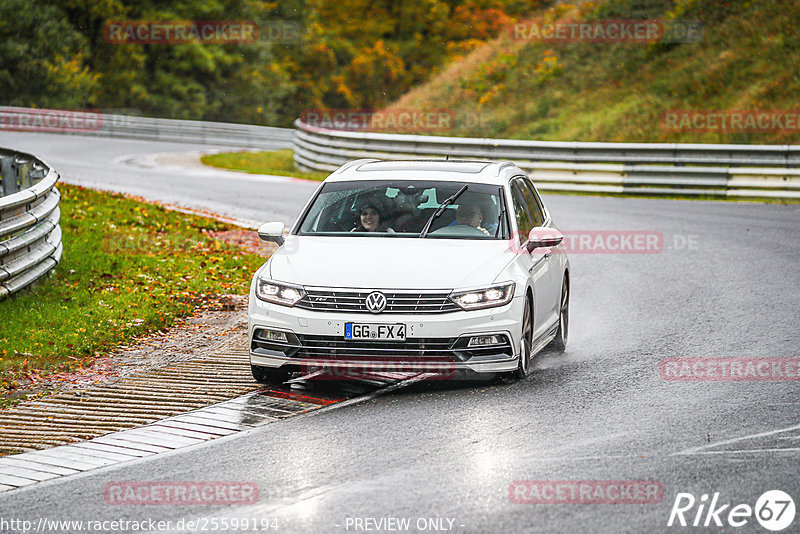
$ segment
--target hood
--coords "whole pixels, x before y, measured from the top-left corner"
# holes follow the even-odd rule
[[[401,238],[317,237],[289,235],[284,244],[269,260],[269,276],[275,280],[310,286],[337,287],[372,289],[448,289],[478,286],[492,283],[514,256],[505,240],[473,240]]]

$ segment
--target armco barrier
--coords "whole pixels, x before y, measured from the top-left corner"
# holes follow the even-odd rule
[[[240,124],[186,120],[164,119],[86,111],[74,112],[69,111],[11,107],[0,107],[0,129],[23,131],[86,135],[171,142],[178,142],[248,148],[276,149],[290,147],[293,136],[293,129]]]
[[[60,197],[55,185],[59,178],[57,172],[34,156],[29,154],[0,149],[0,300],[31,284],[51,271],[60,260],[62,252],[59,203]]]
[[[739,145],[556,142],[390,134],[331,130],[309,125],[297,120],[295,124],[294,161],[303,170],[331,171],[347,161],[360,158],[401,159],[437,158],[511,160],[527,171],[539,189],[553,191],[666,195],[704,195],[734,197],[800,199],[800,145]]]
[[[369,133],[323,129],[296,121],[295,129],[187,120],[161,119],[124,115],[99,113],[90,124],[86,122],[61,125],[71,112],[0,106],[0,129],[67,133],[260,149],[294,148],[294,160],[299,167],[310,170],[331,171],[349,160],[367,157],[394,159],[450,157],[475,159],[512,160],[529,173],[540,189],[554,191],[664,195],[704,195],[727,197],[800,199],[800,145],[724,145],[702,144],[556,142]]]

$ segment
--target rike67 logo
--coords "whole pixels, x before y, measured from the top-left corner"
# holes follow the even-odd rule
[[[735,505],[731,503],[720,503],[720,493],[715,492],[709,502],[709,494],[704,494],[698,499],[691,493],[678,493],[676,497],[668,519],[667,526],[718,527],[728,526],[738,528],[749,524],[754,517],[762,528],[775,532],[782,531],[793,523],[795,516],[795,504],[791,496],[780,490],[771,490],[762,494],[756,501],[754,507],[744,503]]]

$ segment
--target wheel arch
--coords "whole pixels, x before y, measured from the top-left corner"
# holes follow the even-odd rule
[[[534,326],[536,324],[535,315],[535,309],[534,291],[532,285],[526,285],[525,297],[526,301],[523,301],[523,307],[527,301],[529,308],[531,320]]]

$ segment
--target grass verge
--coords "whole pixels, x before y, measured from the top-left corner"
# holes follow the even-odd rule
[[[14,395],[19,380],[61,371],[69,371],[90,365],[95,358],[142,335],[169,327],[179,317],[193,314],[197,309],[219,307],[221,295],[246,293],[253,273],[265,259],[214,239],[209,232],[231,230],[233,226],[207,218],[177,212],[114,194],[60,184],[64,251],[62,260],[52,275],[35,286],[0,303],[0,401]]]
[[[206,155],[201,158],[202,163],[214,167],[256,174],[265,174],[294,177],[318,181],[324,180],[330,173],[320,172],[305,172],[298,170],[294,165],[293,152],[290,148],[276,151],[256,152],[235,152]]]

